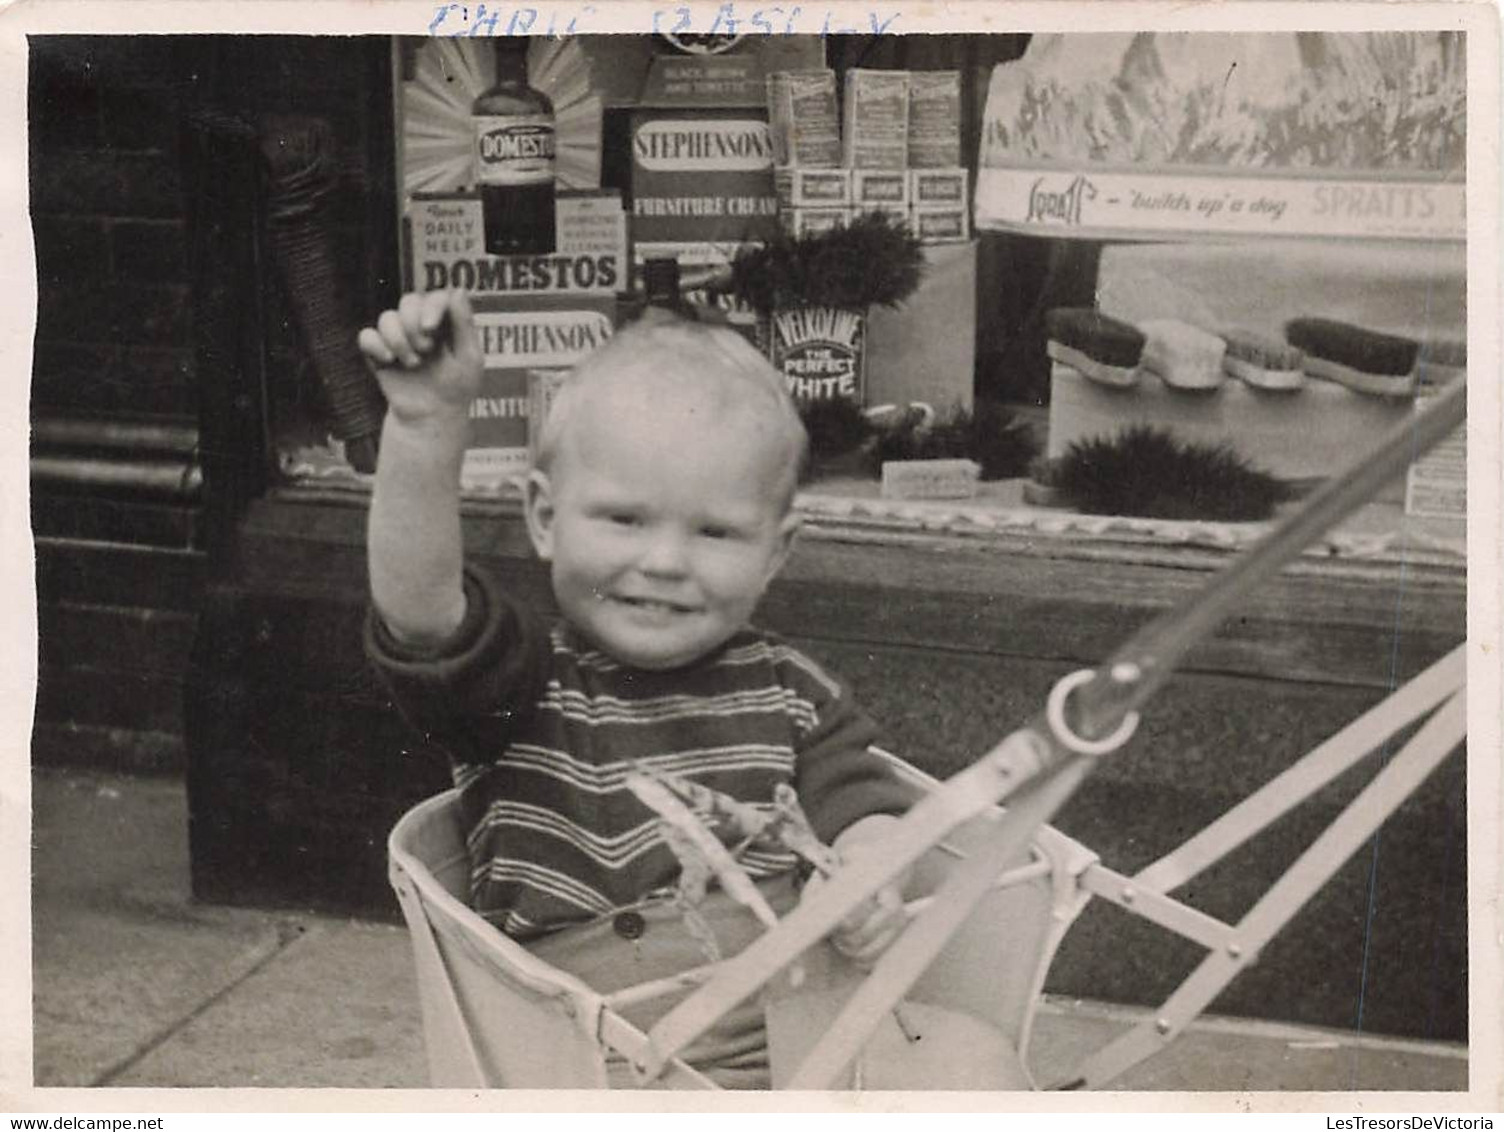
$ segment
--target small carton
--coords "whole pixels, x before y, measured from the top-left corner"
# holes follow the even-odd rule
[[[828,208],[845,208],[851,201],[851,171],[843,169],[813,169],[796,166],[781,166],[775,169],[775,184],[781,210],[809,207]]]
[[[1459,425],[1448,437],[1410,465],[1407,473],[1404,508],[1407,515],[1465,521],[1467,516],[1467,458],[1466,425]],[[1418,416],[1434,401],[1434,394],[1428,393],[1415,399],[1415,410]]]
[[[919,460],[883,461],[880,495],[886,499],[958,499],[975,497],[981,466],[967,459]]]
[[[924,244],[963,242],[970,238],[969,210],[964,206],[956,208],[912,207],[908,221],[911,232]]]
[[[906,208],[910,201],[910,185],[907,172],[902,170],[855,169],[851,171],[851,199],[854,206],[865,208],[873,205],[899,209]]]
[[[842,165],[854,169],[904,169],[907,163],[909,73],[905,71],[852,69],[846,73],[843,130]]]
[[[825,232],[848,223],[852,214],[849,208],[793,208],[783,210],[781,214],[784,230],[794,238]]]
[[[769,119],[774,149],[775,160],[778,164],[812,168],[834,168],[840,165],[841,149],[834,72],[828,69],[772,72],[766,79]]]
[[[915,169],[909,170],[909,200],[914,207],[966,207],[968,200],[968,170],[962,166],[953,168]]]
[[[907,150],[909,167],[917,168],[942,168],[955,167],[961,165],[960,132],[960,71],[917,71],[910,74],[908,109]]]

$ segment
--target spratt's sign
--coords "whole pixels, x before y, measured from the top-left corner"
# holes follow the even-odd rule
[[[1097,192],[1090,180],[1083,175],[1077,175],[1065,185],[1041,176],[1031,186],[1028,201],[1028,211],[1024,222],[1042,224],[1055,222],[1068,226],[1079,226],[1082,221],[1082,205],[1096,198]]]
[[[1277,173],[1165,172],[1092,168],[1090,175],[1041,169],[985,167],[978,174],[975,224],[978,229],[1008,230],[1097,239],[1144,239],[1269,236],[1333,238],[1461,240],[1466,234],[1465,184],[1390,176],[1380,178]]]

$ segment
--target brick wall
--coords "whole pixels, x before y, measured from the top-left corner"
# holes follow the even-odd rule
[[[176,130],[182,105],[206,87],[202,52],[189,37],[32,37],[28,101],[32,214],[38,267],[38,313],[33,386],[34,411],[80,414],[128,414],[193,422],[196,418],[183,205],[178,169]]]
[[[339,144],[340,181],[334,231],[349,287],[363,309],[391,294],[395,206],[390,204],[392,136],[384,82],[387,42],[383,37],[35,36],[30,38],[29,115],[31,206],[40,286],[32,403],[38,412],[121,414],[197,422],[188,249],[179,149],[184,113],[206,102],[231,109],[274,130],[283,117],[321,115],[333,125]],[[300,393],[295,335],[278,311],[271,343],[282,372],[272,392],[291,405],[317,404]]]
[[[194,314],[207,289],[194,278],[182,131],[195,109],[214,106],[274,132],[287,117],[323,116],[335,129],[340,184],[332,227],[343,285],[362,312],[391,294],[394,231],[387,42],[384,38],[171,36],[31,36],[28,101],[31,205],[38,278],[38,309],[32,381],[33,519],[38,565],[40,674],[32,756],[37,762],[87,764],[125,770],[178,771],[186,764],[181,724],[184,671],[202,607],[215,535],[205,519],[205,493],[123,483],[110,475],[124,467],[183,469],[185,485],[199,472],[193,447],[241,428],[225,407],[248,404],[259,427],[242,431],[248,448],[259,453],[260,388],[245,398],[223,397],[226,374],[198,372],[206,320]],[[272,272],[233,274],[234,299],[251,309],[265,299],[261,333],[270,406],[278,428],[317,427],[320,396]],[[139,427],[101,445],[55,424],[81,420]],[[133,438],[166,435],[174,452],[157,451]]]

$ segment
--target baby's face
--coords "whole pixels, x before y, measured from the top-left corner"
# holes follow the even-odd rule
[[[766,586],[784,562],[797,521],[784,504],[787,470],[780,446],[756,435],[756,421],[726,421],[692,408],[650,414],[637,406],[582,405],[547,477],[536,477],[528,508],[535,544],[551,565],[554,593],[564,615],[600,649],[624,664],[663,670],[688,664],[719,646],[748,621]]]

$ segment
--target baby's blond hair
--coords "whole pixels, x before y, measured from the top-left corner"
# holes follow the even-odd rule
[[[808,435],[782,378],[765,357],[737,332],[723,326],[692,322],[672,315],[651,311],[645,317],[616,332],[607,343],[579,363],[563,381],[544,420],[537,449],[536,468],[549,474],[577,411],[585,400],[613,387],[651,398],[655,391],[669,397],[694,392],[710,395],[722,411],[748,414],[766,424],[765,436],[784,449],[779,455],[786,465],[784,508],[790,505],[808,454]]]

